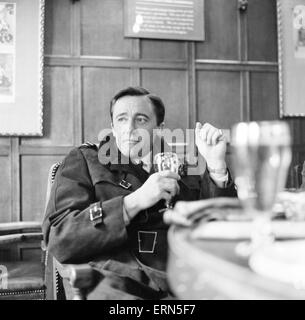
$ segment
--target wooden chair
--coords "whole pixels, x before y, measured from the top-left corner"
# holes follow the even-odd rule
[[[80,264],[76,265],[72,264],[67,265],[61,264],[49,253],[43,241],[41,222],[23,222],[1,223],[0,228],[0,254],[0,300],[6,299],[10,300],[17,299],[34,299],[63,300],[67,299],[80,300],[85,299],[87,290],[91,287],[95,280],[96,272],[87,264]],[[24,243],[35,242],[42,249],[40,261],[23,261],[20,259],[9,261],[4,260],[1,256],[3,249],[10,249],[12,245]],[[60,163],[55,163],[51,168],[48,175],[46,203],[48,203],[53,182]]]
[[[304,190],[305,190],[305,160],[304,163],[293,166],[293,184],[297,190],[298,189],[300,188]]]
[[[57,261],[55,257],[48,252],[47,247],[45,247],[46,255],[46,265],[45,280],[47,289],[46,296],[47,299],[62,300],[85,300],[88,289],[95,283],[96,275],[97,275],[96,271],[87,264],[62,264]],[[61,163],[57,163],[52,165],[49,172],[47,189],[46,206],[49,200],[51,190],[57,171]]]
[[[302,178],[302,182],[300,186],[301,189],[304,190],[305,190],[305,161],[304,161],[301,174]]]
[[[14,222],[10,223],[0,223],[0,249],[2,253],[2,258],[0,258],[0,300],[41,300],[45,299],[46,289],[44,281],[44,255],[42,254],[40,259],[25,261],[22,259],[22,255],[18,252],[20,247],[29,245],[33,246],[33,242],[38,248],[43,238],[41,230],[41,222]],[[14,246],[16,246],[17,255],[13,258],[10,256]]]

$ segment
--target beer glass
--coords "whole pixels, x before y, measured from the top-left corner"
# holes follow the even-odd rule
[[[272,209],[277,193],[282,190],[285,186],[288,171],[291,160],[291,137],[289,127],[286,122],[278,121],[263,121],[261,122],[241,122],[233,126],[231,141],[233,152],[233,166],[238,196],[242,203],[245,211],[253,218],[253,224],[251,238],[251,242],[239,244],[236,249],[237,253],[244,256],[251,254],[257,248],[272,241],[273,239],[271,227],[271,215]]]
[[[155,155],[154,160],[154,168],[156,172],[162,171],[169,170],[178,174],[180,162],[178,157],[176,153],[170,152],[162,152],[164,153],[159,153]],[[173,205],[171,201],[166,201],[165,206],[166,204],[166,209],[164,210],[171,209],[172,209]]]

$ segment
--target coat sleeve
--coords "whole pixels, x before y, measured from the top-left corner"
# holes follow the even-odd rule
[[[203,175],[200,180],[200,199],[204,199],[218,197],[237,197],[237,193],[234,183],[229,171],[229,180],[226,187],[222,188],[218,187],[215,183],[211,178],[207,170],[206,169]]]
[[[114,249],[118,246],[122,246],[127,240],[127,233],[123,217],[123,195],[106,200],[95,198],[95,192],[88,169],[86,161],[82,153],[79,149],[74,149],[65,159],[56,175],[43,224],[44,239],[50,252],[62,263],[76,263],[86,261],[94,256],[99,255]],[[90,219],[90,209],[95,203],[102,208],[103,219],[102,223],[95,225]]]

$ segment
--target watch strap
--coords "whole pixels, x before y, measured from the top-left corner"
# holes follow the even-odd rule
[[[227,167],[223,168],[216,169],[210,168],[208,165],[207,168],[210,173],[221,174],[225,175],[227,172]]]

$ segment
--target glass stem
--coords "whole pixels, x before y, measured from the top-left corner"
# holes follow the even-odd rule
[[[252,250],[255,250],[263,246],[270,244],[274,241],[274,235],[273,235],[269,212],[262,212],[264,213],[259,213],[255,214],[251,231],[251,242]]]

